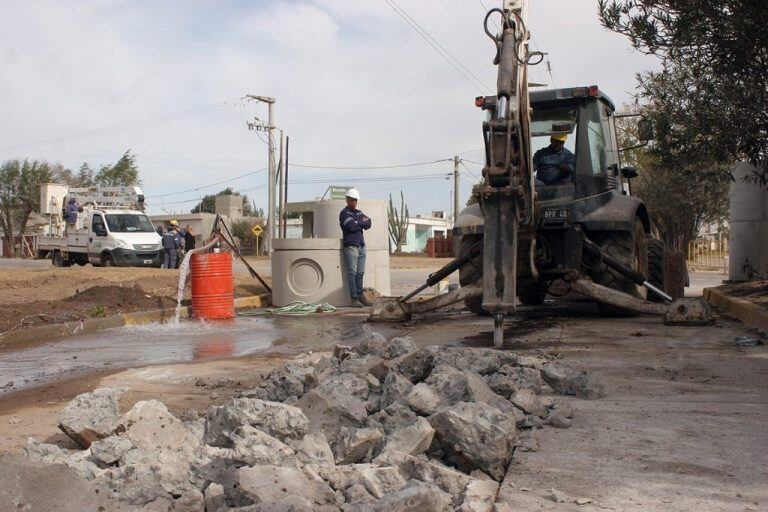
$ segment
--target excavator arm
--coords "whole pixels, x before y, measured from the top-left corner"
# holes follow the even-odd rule
[[[496,98],[477,98],[476,103],[490,112],[489,119],[483,123],[483,136],[485,147],[485,165],[483,169],[483,183],[478,190],[480,204],[484,219],[483,288],[482,307],[494,316],[494,345],[503,345],[502,330],[504,316],[516,310],[517,274],[537,276],[533,258],[534,242],[534,180],[531,160],[530,123],[530,109],[528,93],[527,66],[542,54],[531,54],[528,48],[529,33],[526,25],[528,0],[505,0],[502,8],[490,9],[484,20],[485,33],[493,40],[496,50],[494,64],[498,67]],[[499,17],[500,32],[493,35],[489,23],[493,17]]]

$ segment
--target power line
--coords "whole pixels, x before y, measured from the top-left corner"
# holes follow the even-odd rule
[[[478,165],[480,165],[484,166],[485,164],[468,159],[461,159],[462,163],[464,161]]]
[[[478,1],[484,12],[486,14],[489,10],[485,5],[483,1],[482,0],[478,0]],[[492,16],[491,19],[498,32],[502,32],[501,31],[500,27],[496,21]]]
[[[466,80],[475,88],[482,93],[484,88],[491,91],[491,88],[481,80],[444,47],[403,9],[392,0],[384,0],[392,9],[436,51],[447,62]]]
[[[170,193],[163,194],[151,196],[146,196],[146,198],[156,198],[165,197],[173,195],[177,195],[189,192],[196,191],[229,182],[259,173],[267,170],[267,168],[263,168],[258,170],[253,171],[231,178],[217,182],[206,185],[193,188],[181,191],[177,191]]]
[[[203,106],[135,121],[70,134],[0,147],[0,151],[6,151],[41,145],[46,145],[79,140],[96,136],[110,134],[140,128],[144,128],[170,122],[178,121],[219,112],[235,108],[236,103],[228,101],[215,104]]]
[[[482,181],[464,164],[463,160],[460,160],[461,165],[466,169],[473,178],[479,182],[480,181]]]
[[[376,166],[349,166],[327,165],[303,164],[290,163],[291,167],[297,167],[317,169],[353,170],[391,169],[413,167],[427,165],[436,163],[452,161],[452,159],[441,159],[429,161],[405,164],[382,165]]]

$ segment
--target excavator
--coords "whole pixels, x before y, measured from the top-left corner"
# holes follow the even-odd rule
[[[404,320],[463,300],[472,313],[492,316],[494,346],[502,347],[504,319],[520,305],[540,306],[553,283],[596,301],[600,311],[606,314],[657,314],[672,324],[699,324],[711,321],[711,314],[703,301],[682,298],[687,273],[684,260],[669,258],[663,242],[659,240],[644,201],[629,194],[629,185],[638,172],[632,166],[622,166],[616,133],[616,109],[612,101],[595,85],[557,89],[528,91],[528,67],[542,62],[544,54],[529,50],[528,0],[503,0],[502,8],[490,8],[484,19],[483,28],[495,47],[494,63],[497,67],[497,94],[475,98],[475,105],[487,114],[482,126],[485,156],[482,182],[474,188],[470,205],[460,213],[453,230],[457,257],[433,275],[422,286],[403,297],[382,297],[373,302],[371,320]],[[560,180],[538,180],[534,160],[535,152],[546,147],[552,139],[563,141],[574,158],[570,172]],[[461,289],[426,300],[411,301],[417,294],[458,270]],[[651,123],[641,119],[636,126],[642,144],[653,138]],[[494,33],[489,22],[496,18],[500,29]]]

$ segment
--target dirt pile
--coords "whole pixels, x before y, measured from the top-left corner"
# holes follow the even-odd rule
[[[179,273],[175,270],[132,268],[99,268],[88,266],[84,267],[56,268],[48,270],[0,269],[0,287],[8,291],[0,297],[0,334],[14,327],[19,328],[131,312],[175,307]],[[240,297],[261,294],[266,292],[257,281],[249,276],[235,276],[235,297]],[[187,285],[185,300],[189,301],[191,292]]]
[[[537,430],[549,426],[567,429],[574,411],[551,397],[552,389],[597,398],[603,389],[586,374],[541,357],[477,348],[418,348],[410,338],[386,339],[375,333],[355,347],[337,345],[332,355],[311,364],[289,363],[274,372],[256,388],[242,392],[225,405],[212,406],[202,418],[194,411],[175,418],[160,401],[140,401],[122,415],[114,408],[121,390],[99,390],[77,397],[60,416],[61,428],[85,449],[70,451],[30,439],[25,452],[33,461],[64,464],[84,478],[100,496],[109,496],[117,507],[158,510],[219,510],[436,511],[490,511],[515,450],[538,450]]]

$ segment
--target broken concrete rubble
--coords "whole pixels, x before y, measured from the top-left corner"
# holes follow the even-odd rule
[[[260,385],[225,404],[211,407],[201,418],[195,411],[177,419],[160,401],[139,401],[121,417],[117,412],[117,392],[101,392],[79,396],[61,415],[73,433],[91,448],[74,452],[30,440],[26,451],[29,459],[68,465],[88,480],[89,484],[128,507],[155,510],[341,511],[345,512],[457,510],[465,512],[490,511],[515,449],[538,451],[540,427],[567,427],[574,412],[570,405],[539,394],[543,380],[559,392],[582,392],[593,384],[586,374],[551,363],[545,357],[522,357],[503,351],[456,347],[438,350],[417,347],[411,338],[387,339],[371,334],[357,347],[336,346],[332,357],[318,357],[312,365],[296,361],[272,372]]]
[[[107,437],[112,434],[117,426],[119,417],[118,404],[119,397],[128,390],[122,388],[100,388],[90,392],[79,395],[69,403],[59,416],[59,428],[83,448],[88,448],[92,442]]]
[[[460,402],[429,417],[430,422],[436,431],[436,440],[446,455],[446,461],[467,472],[476,469],[481,469],[498,481],[502,480],[512,456],[516,441],[517,428],[513,417],[485,403],[467,402]]]
[[[277,402],[248,398],[235,398],[229,404],[222,406],[214,406],[209,409],[206,420],[204,441],[208,444],[215,446],[231,446],[230,433],[240,426],[251,425],[283,441],[287,439],[303,437],[308,431],[309,421],[301,409]]]
[[[405,453],[412,456],[418,455],[427,451],[432,443],[435,431],[426,419],[419,417],[414,423],[391,432],[387,438],[382,452],[394,450]]]
[[[541,370],[541,375],[545,382],[557,393],[568,395],[574,395],[580,398],[593,399],[597,399],[605,396],[605,391],[602,385],[596,381],[586,372],[574,369],[565,365],[555,363],[544,365]]]
[[[106,465],[110,465],[116,463],[126,453],[134,447],[130,439],[114,435],[95,442],[91,444],[90,449],[93,458]]]

